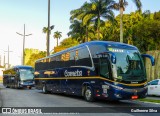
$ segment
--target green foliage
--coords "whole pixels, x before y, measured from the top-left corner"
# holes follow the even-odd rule
[[[156,20],[144,20],[140,21],[134,28],[134,32],[133,35],[134,45],[135,45],[143,52],[150,50],[160,50],[160,40],[159,42],[160,36],[160,21]]]
[[[74,39],[71,38],[67,38],[65,39],[60,43],[60,47],[61,47],[69,48],[75,46],[79,44],[79,42]]]
[[[29,65],[33,67],[35,66],[35,61],[46,56],[46,52],[42,51],[38,52],[40,53],[35,53],[31,54],[29,59],[27,63],[25,64],[28,65]]]
[[[160,10],[159,12],[155,12],[154,15],[154,19],[156,20],[160,20]]]
[[[65,39],[61,42],[59,46],[54,48],[54,53],[58,52],[65,49],[75,46],[79,44],[79,42],[74,39],[70,38],[67,38]]]
[[[71,37],[76,38],[80,42],[84,42],[89,41],[89,37],[90,39],[91,40],[95,39],[98,40],[102,40],[103,36],[101,30],[102,30],[101,27],[104,23],[104,20],[101,19],[113,20],[114,19],[113,6],[115,2],[112,0],[90,0],[90,3],[85,2],[80,8],[76,9],[71,11],[71,18],[70,18],[72,25],[70,26],[71,32],[70,30],[69,35],[71,35]],[[78,26],[80,28],[75,28]],[[92,28],[89,28],[90,27]]]

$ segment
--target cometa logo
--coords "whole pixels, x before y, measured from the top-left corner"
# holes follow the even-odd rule
[[[82,76],[82,71],[77,70],[75,71],[69,71],[65,70],[64,74],[66,78],[67,77],[78,76]]]

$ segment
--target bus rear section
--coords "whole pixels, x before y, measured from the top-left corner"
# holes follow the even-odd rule
[[[35,84],[34,79],[34,69],[30,66],[25,66],[21,65],[19,66],[15,66],[11,68],[4,71],[3,74],[3,84],[5,87],[14,88],[27,88],[32,89],[30,88],[34,87]]]

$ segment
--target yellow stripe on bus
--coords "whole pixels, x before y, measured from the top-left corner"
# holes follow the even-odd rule
[[[147,81],[143,83],[139,84],[127,84],[114,81],[101,77],[97,76],[92,76],[94,77],[62,77],[58,78],[60,77],[56,78],[57,77],[51,78],[35,78],[35,80],[58,80],[62,79],[60,80],[71,79],[75,79],[73,80],[80,79],[100,79],[105,80],[119,84],[130,86],[141,86],[147,84]]]

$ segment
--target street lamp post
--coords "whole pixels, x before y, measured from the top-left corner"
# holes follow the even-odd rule
[[[25,23],[24,25],[24,34],[19,34],[21,33],[16,32],[17,34],[23,36],[23,58],[22,65],[24,65],[25,59],[25,50],[24,52],[25,46],[25,36],[30,36],[31,35],[33,34],[28,34],[26,35],[25,32]]]
[[[50,54],[49,51],[50,45],[49,40],[50,42],[50,35],[49,37],[50,31],[50,0],[48,0],[48,25],[47,38],[47,56],[51,55]]]
[[[48,25],[47,38],[47,56],[51,55],[50,54],[50,33],[51,31],[54,27],[54,25],[50,26],[50,0],[48,0]]]

